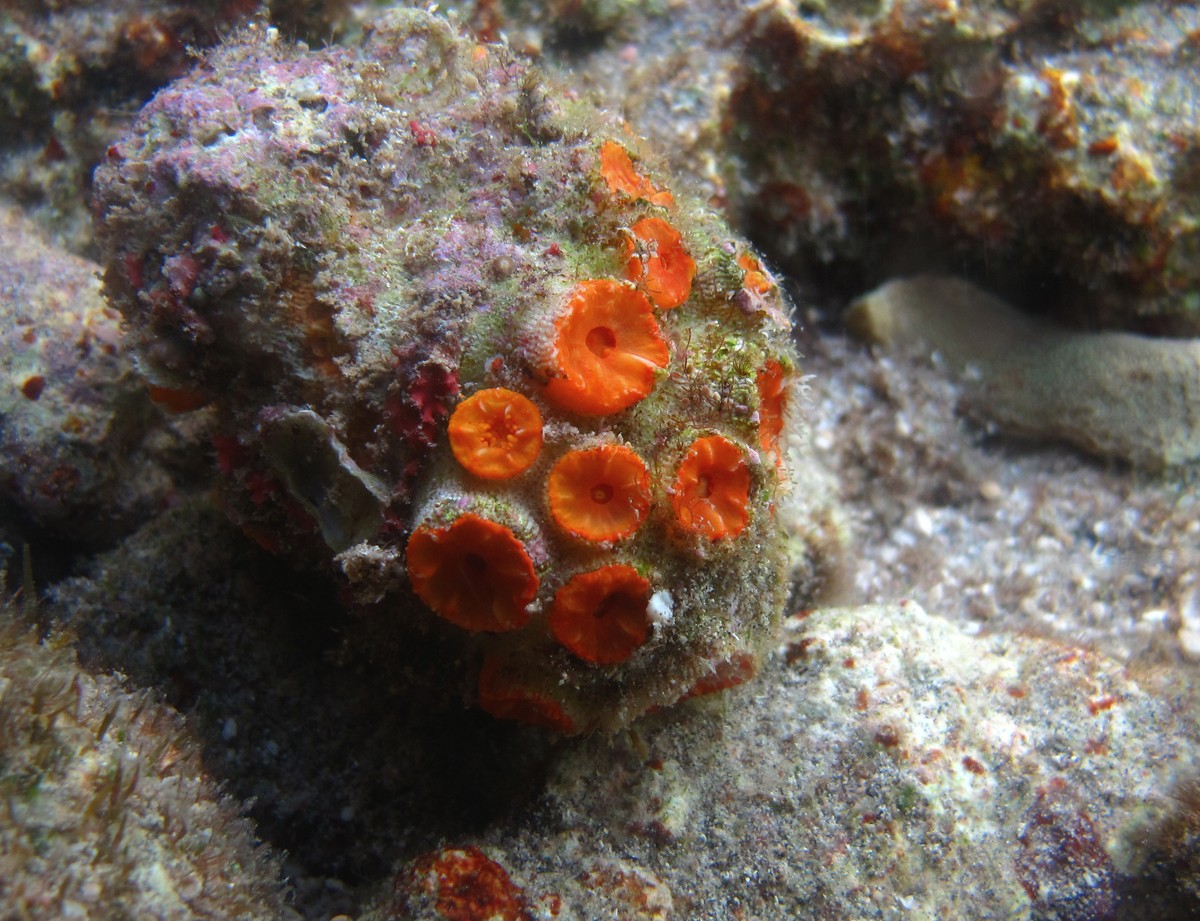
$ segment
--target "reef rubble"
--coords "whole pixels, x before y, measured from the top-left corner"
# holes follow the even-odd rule
[[[1195,348],[1195,186],[1196,4],[1146,1],[1018,3],[562,0],[377,3],[61,3],[14,8],[0,35],[0,106],[18,126],[0,145],[0,317],[6,318],[0,422],[0,916],[44,918],[472,919],[882,917],[1183,921],[1200,915],[1200,497],[1191,453],[1195,380],[1173,360],[1121,366],[1122,343],[1177,356]],[[846,335],[843,307],[862,298],[879,340],[869,348]],[[500,563],[487,606],[462,587],[478,566]],[[1001,330],[1018,331],[1019,360],[999,351]],[[1073,375],[1049,366],[1056,345],[1073,355]],[[619,372],[602,361],[613,349],[638,359]],[[961,279],[895,281],[932,268]],[[100,297],[98,254],[114,304]]]

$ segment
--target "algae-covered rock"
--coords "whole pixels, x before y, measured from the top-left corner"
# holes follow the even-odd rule
[[[12,209],[0,209],[0,430],[0,508],[22,538],[97,545],[107,543],[156,512],[174,488],[170,459],[188,440],[187,433],[168,424],[136,371],[125,347],[119,314],[105,303],[95,265],[57,249],[41,236],[31,222]]]
[[[701,702],[672,720],[647,721],[625,737],[584,741],[564,754],[530,813],[414,861],[398,875],[396,892],[368,917],[440,918],[424,868],[451,865],[464,877],[454,891],[467,904],[485,905],[484,896],[502,891],[531,916],[599,917],[719,919],[836,918],[922,919],[1187,918],[1199,907],[1186,872],[1175,876],[1152,861],[1164,833],[1179,837],[1172,783],[1189,775],[1197,738],[1194,721],[1133,683],[1113,661],[1074,647],[1014,636],[974,638],[910,602],[850,609],[823,610],[790,619],[782,645],[757,684],[729,693],[729,707]]]
[[[250,29],[154,98],[96,176],[108,298],[123,312],[152,382],[184,401],[212,401],[224,421],[216,445],[231,507],[246,532],[268,548],[341,569],[351,593],[377,617],[425,617],[407,589],[478,650],[480,705],[496,714],[570,731],[619,726],[651,707],[745,680],[785,598],[791,572],[818,573],[816,544],[838,541],[821,474],[803,452],[801,377],[783,294],[746,246],[697,202],[674,194],[636,138],[541,78],[502,47],[474,45],[426,13],[399,13],[381,22],[361,47],[312,52],[263,29]]]
[[[147,692],[124,692],[114,678],[94,676],[79,667],[65,635],[43,639],[22,621],[7,598],[0,602],[0,793],[7,803],[0,818],[0,907],[5,917],[51,921],[66,919],[142,919],[176,921],[200,917],[243,921],[297,917],[287,906],[278,857],[259,845],[249,822],[201,765],[200,750],[180,716]]]
[[[244,2],[155,0],[57,0],[53,3],[5,2],[0,17],[0,118],[5,127],[0,143],[0,193],[23,207],[57,244],[77,254],[91,255],[93,239],[88,204],[91,172],[109,144],[123,131],[134,111],[163,83],[184,73],[190,65],[189,49],[210,46],[262,6],[257,0]]]
[[[861,285],[920,270],[963,271],[1044,297],[1046,307],[1105,327],[1194,335],[1200,327],[1196,290],[1200,279],[1200,141],[1194,115],[1199,92],[1196,40],[1200,12],[1195,5],[1154,2],[974,3],[967,5],[928,0],[875,3],[778,1],[760,5],[746,31],[743,60],[729,104],[729,194],[737,218],[800,274]]]
[[[135,112],[159,87],[189,70],[194,51],[215,45],[239,25],[269,15],[287,33],[326,43],[341,31],[347,17],[347,0],[289,0],[273,4],[258,0],[62,0],[47,2],[8,1],[0,5],[0,121],[5,129],[0,138],[0,193],[22,207],[59,245],[78,255],[94,255],[94,239],[89,209],[91,174],[110,144],[126,130]]]

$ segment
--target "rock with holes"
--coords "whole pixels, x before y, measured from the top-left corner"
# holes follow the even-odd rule
[[[410,619],[461,637],[479,706],[496,715],[572,733],[621,726],[646,710],[749,678],[795,573],[811,593],[839,531],[821,478],[801,456],[800,375],[784,299],[770,275],[740,240],[698,203],[675,196],[637,139],[499,48],[462,41],[441,19],[404,12],[384,21],[360,46],[314,52],[254,28],[205,58],[194,73],[159,93],[96,175],[108,295],[128,319],[147,375],[182,404],[212,403],[224,422],[214,446],[229,508],[247,534],[277,552],[332,568],[346,580],[346,596],[372,617]]]

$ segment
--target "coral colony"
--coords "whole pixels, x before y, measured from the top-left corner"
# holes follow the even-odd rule
[[[309,51],[259,27],[213,53],[189,76],[159,92],[96,174],[108,295],[126,316],[157,401],[173,410],[213,403],[222,421],[214,448],[229,510],[246,533],[275,552],[335,567],[364,616],[421,618],[462,635],[479,706],[495,715],[570,733],[617,728],[645,711],[746,680],[784,600],[797,551],[779,522],[790,495],[788,444],[797,427],[798,368],[783,297],[765,269],[723,223],[695,202],[671,193],[634,135],[567,93],[556,90],[503,48],[464,41],[432,16],[403,12],[375,31],[362,47]]]

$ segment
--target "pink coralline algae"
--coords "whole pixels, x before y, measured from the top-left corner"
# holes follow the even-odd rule
[[[788,458],[800,439],[799,370],[784,299],[743,243],[701,205],[671,192],[641,144],[612,120],[557,91],[503,48],[462,41],[446,23],[424,14],[400,13],[386,20],[360,46],[314,52],[256,28],[206,57],[192,74],[159,92],[95,176],[108,297],[124,313],[153,386],[211,401],[221,421],[216,445],[226,504],[248,535],[274,551],[334,570],[362,617],[415,619],[461,640],[479,705],[496,715],[571,733],[620,727],[647,710],[749,678],[798,567],[816,553],[794,529],[801,467]]]

